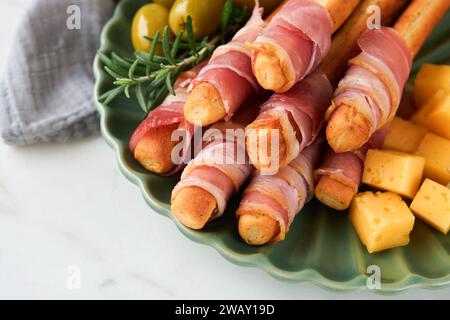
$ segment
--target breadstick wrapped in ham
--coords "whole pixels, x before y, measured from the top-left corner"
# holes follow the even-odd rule
[[[381,148],[387,133],[389,126],[386,126],[375,133],[368,142],[361,148],[355,151],[342,153],[335,153],[328,145],[324,158],[324,160],[320,167],[315,171],[315,175],[318,180],[315,191],[315,195],[317,199],[326,205],[337,210],[346,210],[350,205],[352,200],[357,193],[361,180],[364,167],[364,161],[368,150]]]
[[[295,217],[302,209],[305,203],[312,199],[314,192],[314,183],[313,172],[320,158],[321,142],[323,140],[320,136],[316,141],[299,154],[289,165],[279,171],[274,175],[262,175],[260,171],[256,171],[244,193],[236,214],[239,220],[238,225],[239,233],[243,240],[252,245],[262,245],[267,243],[280,241],[284,239]]]
[[[328,0],[324,1],[302,0],[288,0],[271,18],[267,26],[259,36],[253,41],[248,41],[247,46],[252,49],[252,63],[253,71],[259,83],[263,88],[280,93],[287,91],[315,69],[330,50],[332,33],[348,18],[359,2],[359,0],[344,1]]]
[[[335,92],[331,107],[327,111],[328,118],[337,109],[341,107],[348,108],[354,108],[356,114],[361,116],[365,121],[368,130],[365,134],[370,138],[373,133],[392,120],[398,108],[404,87],[409,75],[412,64],[412,55],[400,35],[392,28],[385,27],[379,30],[375,29],[365,32],[358,41],[359,47],[363,51],[349,62],[351,66],[344,77],[340,82]],[[350,151],[361,146],[352,143],[349,144],[345,141],[340,141],[335,135],[337,130],[342,128],[343,123],[336,124],[334,119],[329,124],[327,133],[330,139],[330,144],[336,152]],[[359,140],[354,141],[359,144]]]
[[[262,18],[263,10],[257,0],[252,16],[245,26],[233,37],[232,41],[217,48],[214,52],[208,64],[193,82],[190,88],[190,94],[184,110],[185,117],[190,122],[198,125],[205,126],[212,124],[222,119],[229,120],[233,115],[249,97],[259,92],[261,88],[258,83],[253,74],[251,66],[250,50],[245,47],[244,43],[255,39],[260,33],[265,25],[265,23]]]
[[[231,121],[217,123],[206,131],[203,138],[205,144],[199,154],[187,165],[182,174],[180,181],[173,190],[171,204],[171,210],[176,219],[184,225],[193,229],[202,229],[207,222],[221,216],[224,212],[229,199],[237,192],[253,170],[245,149],[245,125],[252,121],[258,113],[259,107],[263,100],[262,98],[256,98],[245,104]]]
[[[413,57],[418,51],[425,40],[449,8],[450,0],[414,0],[397,22],[393,28],[385,28],[370,30],[363,34],[357,42],[362,52],[350,61],[350,67],[335,92],[332,104],[327,113],[328,124],[326,133],[328,142],[335,152],[341,153],[358,149],[368,141],[373,133],[389,123],[395,115],[398,108],[404,87],[410,73]]]
[[[333,86],[336,87],[339,81],[344,75],[348,67],[348,60],[358,54],[359,50],[357,42],[360,37],[367,29],[369,25],[380,22],[384,26],[390,26],[400,14],[410,0],[363,0],[357,7],[349,18],[345,22],[339,30],[333,35],[331,48],[329,53],[324,59],[319,67],[327,76]],[[381,12],[381,21],[377,20],[377,13]]]
[[[129,147],[135,158],[143,167],[152,172],[169,175],[177,172],[183,168],[183,163],[173,163],[170,150],[179,142],[172,138],[172,133],[176,130],[181,130],[185,132],[183,153],[182,158],[190,156],[190,145],[194,132],[194,126],[185,120],[183,112],[184,105],[187,100],[187,89],[193,79],[195,78],[206,63],[203,63],[190,70],[181,74],[174,86],[176,96],[170,95],[164,100],[162,104],[150,112],[146,118],[138,127],[133,134],[129,143]]]
[[[311,128],[307,119],[299,120],[299,116],[295,117],[286,111],[281,112],[283,104],[278,103],[279,97],[283,97],[283,94],[274,95],[274,103],[261,114],[258,119],[249,126],[247,141],[247,147],[251,160],[258,169],[263,169],[267,167],[271,167],[271,163],[264,157],[265,151],[261,149],[260,141],[271,141],[271,137],[265,136],[278,131],[280,134],[278,138],[278,150],[271,145],[266,148],[273,151],[271,159],[279,160],[280,167],[287,165],[305,145],[306,140],[311,142],[314,135],[305,135]],[[406,0],[393,1],[389,0],[364,0],[355,10],[351,17],[345,23],[334,36],[329,54],[322,63],[320,67],[334,86],[342,76],[345,71],[348,60],[353,56],[358,48],[356,43],[360,36],[367,28],[367,21],[374,12],[370,10],[375,4],[382,12],[382,23],[390,24],[406,4]],[[310,93],[317,97],[316,104],[322,106],[322,101],[329,105],[329,86],[324,79],[322,84],[316,83]],[[312,107],[313,114],[306,112],[307,115],[315,115],[312,120],[322,119],[323,111],[321,107]],[[297,109],[304,110],[305,105],[301,103],[294,103]],[[286,93],[288,95],[301,85],[303,80]],[[316,127],[312,132],[317,133],[317,125],[320,121],[315,123]],[[274,104],[278,108],[273,108]],[[256,142],[250,144],[252,140]]]
[[[315,72],[297,84],[286,93],[275,94],[261,107],[261,111],[257,119],[246,128],[247,142],[247,151],[252,162],[257,169],[270,171],[274,173],[278,168],[283,168],[299,155],[302,150],[313,142],[322,127],[324,115],[332,95],[332,88],[326,76],[321,72]],[[268,134],[278,138],[275,142],[270,139],[264,141],[264,137]],[[272,128],[275,135],[269,132]],[[267,148],[262,147],[267,143]]]

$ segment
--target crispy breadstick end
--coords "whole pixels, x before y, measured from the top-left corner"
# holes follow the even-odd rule
[[[260,51],[255,59],[254,66],[254,74],[259,83],[264,89],[268,90],[272,90],[276,92],[281,92],[285,91],[284,87],[286,86],[287,82],[287,76],[284,69],[282,64],[278,56],[269,48],[265,49],[265,50],[261,48]]]
[[[286,144],[282,132],[282,126],[278,117],[269,117],[269,118],[258,120],[249,125],[246,129],[247,134],[246,144],[249,157],[255,167],[259,170],[271,167],[271,162],[272,156],[271,152],[272,148],[271,133],[272,130],[278,130],[278,135],[279,139],[278,143],[279,157],[279,167],[284,167],[286,160]],[[262,154],[263,150],[261,146],[263,141],[267,141],[267,155]],[[251,138],[247,135],[257,135],[256,139]],[[267,138],[263,139],[263,134],[267,135]],[[256,141],[256,145],[251,144]]]
[[[226,113],[222,99],[217,89],[211,83],[204,82],[194,87],[184,108],[184,114],[187,121],[194,124],[205,126],[212,124],[225,118]]]
[[[203,228],[217,210],[217,204],[215,198],[210,193],[199,187],[192,186],[181,189],[173,201],[172,200],[171,209],[172,213],[178,221],[187,227],[198,230]]]
[[[341,105],[335,110],[330,119],[327,126],[326,133],[327,139],[329,144],[336,153],[341,153],[359,149],[361,147],[370,139],[372,133],[370,121],[354,107],[346,105]]]
[[[172,140],[171,137],[172,133],[178,128],[178,123],[153,130],[146,134],[137,144],[134,153],[134,157],[143,167],[149,171],[161,174],[169,172],[175,165],[172,161],[170,152],[177,142]]]
[[[268,243],[275,237],[279,234],[280,230],[279,224],[277,221],[263,213],[256,214],[244,214],[239,217],[238,228],[239,233],[241,237],[247,244],[254,245],[263,245]]]
[[[319,180],[316,186],[315,191],[315,195],[318,200],[329,207],[338,210],[344,210],[348,209],[355,195],[354,190],[329,176],[322,176]]]
[[[274,91],[279,93],[286,92],[293,85],[288,79],[292,79],[293,75],[289,75],[287,70],[290,68],[286,62],[273,46],[266,44],[262,45],[257,43],[248,43],[246,44],[258,54],[254,57],[253,66],[254,74],[260,84],[264,89]],[[328,10],[333,24],[333,32],[337,30],[345,21],[349,17],[360,1],[361,0],[348,0],[344,1],[340,0],[316,0],[316,2]],[[281,9],[286,2],[286,1],[268,18],[269,22]]]

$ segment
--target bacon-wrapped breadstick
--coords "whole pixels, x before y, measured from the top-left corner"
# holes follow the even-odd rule
[[[397,22],[393,28],[385,28],[370,30],[363,34],[357,42],[362,52],[350,61],[350,67],[336,89],[332,104],[327,113],[328,124],[326,133],[328,142],[335,152],[341,153],[358,149],[368,141],[373,133],[389,123],[395,115],[399,105],[403,90],[411,69],[413,56],[416,54],[431,32],[445,14],[450,6],[450,0],[414,0]]]
[[[201,72],[192,84],[190,88],[190,94],[184,109],[184,114],[187,120],[191,123],[203,126],[207,126],[223,119],[229,120],[238,109],[250,96],[255,94],[261,89],[252,72],[251,65],[250,50],[245,47],[244,42],[254,40],[262,30],[265,24],[262,18],[263,10],[257,0],[252,16],[245,26],[233,37],[232,41],[217,48],[214,52],[208,64]]]
[[[152,172],[163,174],[172,174],[182,169],[183,164],[173,164],[170,150],[179,142],[172,139],[172,133],[176,130],[184,130],[186,134],[183,141],[187,144],[183,148],[184,156],[190,156],[189,152],[189,145],[194,132],[194,126],[185,120],[183,113],[183,109],[187,99],[187,89],[192,80],[197,76],[206,63],[203,63],[181,74],[174,86],[176,96],[169,95],[160,106],[151,111],[134,132],[129,143],[129,147],[135,158],[143,167]]]
[[[292,89],[285,93],[272,95],[270,99],[261,107],[261,111],[257,119],[246,128],[247,140],[247,151],[256,169],[273,171],[287,166],[304,148],[312,143],[322,127],[324,115],[332,95],[332,88],[326,76],[321,72],[315,72],[302,81],[297,83]],[[279,123],[281,130],[277,131],[279,147],[274,144],[270,130],[274,122]],[[265,147],[270,144],[276,154],[267,152],[273,150]],[[267,141],[263,140],[266,135],[270,137]]]
[[[185,116],[190,122],[204,126],[214,123],[222,119],[229,119],[245,100],[261,88],[253,72],[259,68],[252,67],[252,52],[244,44],[252,44],[263,31],[266,25],[262,18],[262,11],[257,2],[251,18],[245,27],[237,33],[231,42],[217,49],[212,58],[210,64],[192,85],[192,90],[185,108]],[[284,45],[289,46],[290,52],[294,54],[296,63],[293,70],[303,71],[302,77],[313,71],[328,50],[333,26],[336,29],[346,20],[360,0],[316,0],[320,5],[308,0],[286,0],[268,19],[273,26],[280,25],[277,30],[286,33],[276,38]],[[256,59],[253,64],[263,68],[268,71],[274,63]],[[286,13],[289,7],[295,8],[295,16]],[[294,30],[287,30],[291,23]],[[283,52],[283,48],[276,52]],[[297,41],[301,41],[297,47]],[[289,6],[286,11],[285,6]]]
[[[287,91],[316,68],[329,51],[331,44],[331,38],[333,31],[337,30],[351,14],[361,0],[340,1],[336,0],[288,0],[274,15],[262,33],[253,41],[248,41],[247,46],[252,49],[252,65],[253,71],[259,83],[263,88],[280,93]]]
[[[236,214],[238,218],[238,228],[241,238],[249,244],[254,245],[262,245],[271,242],[283,241],[295,217],[302,209],[305,203],[312,199],[314,191],[314,183],[313,172],[320,157],[320,153],[323,137],[319,137],[315,142],[308,147],[293,160],[288,166],[280,170],[274,175],[262,175],[260,171],[256,171],[244,193]]]
[[[361,148],[355,151],[342,153],[335,153],[328,145],[324,160],[320,167],[315,171],[315,175],[318,180],[315,190],[315,195],[317,199],[326,205],[337,210],[346,210],[350,205],[352,200],[357,193],[361,180],[364,167],[364,161],[368,150],[381,148],[388,130],[388,125],[375,133],[368,142]]]
[[[366,30],[369,23],[372,24],[381,22],[381,25],[387,26],[391,25],[400,14],[410,0],[363,0],[354,11],[350,17],[340,29],[335,34],[332,39],[332,43],[330,51],[321,64],[320,69],[324,71],[334,88],[343,76],[347,68],[347,61],[358,53],[357,41],[361,35]],[[381,14],[381,21],[377,21],[377,13]]]
[[[237,192],[253,170],[245,149],[245,125],[251,122],[257,114],[263,99],[258,97],[246,103],[230,121],[217,123],[207,130],[204,136],[204,140],[212,140],[206,142],[199,154],[187,165],[182,174],[180,181],[173,190],[171,204],[171,210],[176,219],[184,225],[193,229],[202,229],[208,221],[219,217],[224,213],[228,200]],[[221,133],[219,137],[214,133]]]
[[[270,137],[265,137],[272,132],[279,132],[278,149],[268,146],[267,150],[275,150],[278,154],[272,157],[278,161],[281,167],[287,165],[292,159],[296,157],[303,147],[312,141],[313,135],[303,135],[312,127],[307,125],[309,120],[294,115],[291,110],[301,109],[297,112],[304,111],[307,105],[295,103],[296,108],[286,108],[286,104],[277,103],[286,96],[292,96],[297,86],[301,86],[301,82],[285,94],[278,94],[274,96],[274,103],[278,108],[264,108],[260,116],[248,127],[247,148],[251,159],[256,168],[261,169],[272,166],[271,160],[264,156],[265,152],[260,146],[260,141],[271,141]],[[332,83],[336,83],[344,71],[348,61],[357,49],[356,42],[360,36],[367,28],[367,21],[373,13],[370,9],[374,4],[382,11],[382,24],[390,24],[404,7],[407,0],[394,1],[388,0],[365,0],[358,7],[333,38],[331,49],[329,54],[320,67]],[[316,83],[311,93],[319,98],[314,98],[316,105],[321,105],[321,99],[329,98],[328,89],[330,85],[323,79],[322,84]],[[305,110],[313,110],[305,113],[310,116],[314,114],[318,117],[310,117],[316,121],[322,119],[323,109],[311,105]],[[315,123],[315,128],[317,129],[320,123]],[[323,103],[329,104],[329,100]]]

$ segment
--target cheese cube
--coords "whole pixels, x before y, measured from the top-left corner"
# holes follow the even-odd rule
[[[421,124],[426,122],[426,117],[434,107],[436,105],[439,103],[440,99],[444,98],[446,94],[446,92],[442,90],[438,90],[422,107],[422,108],[417,111],[411,116],[410,121],[411,121],[417,124]]]
[[[427,132],[428,130],[424,127],[420,125],[404,120],[398,117],[395,117],[392,122],[389,128],[383,147],[383,149],[394,150],[407,153],[415,153],[421,141]]]
[[[368,151],[365,161],[362,182],[379,189],[391,191],[412,199],[419,188],[422,178],[425,163],[425,159],[419,156],[412,155],[395,151],[381,150],[372,149]]]
[[[415,218],[406,204],[399,195],[389,192],[378,192],[376,193],[370,192],[359,193],[353,200],[350,210],[349,218],[363,244],[366,246],[369,253],[370,253],[409,244],[409,235],[414,225]]]
[[[412,121],[422,125],[429,129],[432,132],[448,139],[450,139],[450,93],[442,91],[438,91],[426,104],[423,108],[418,111],[411,119]]]
[[[429,224],[441,232],[447,234],[450,228],[450,189],[429,179],[426,179],[419,190],[410,207],[417,217]]]
[[[443,90],[450,93],[450,65],[441,65],[423,64],[420,69],[418,73],[414,82],[414,92],[416,104],[420,109],[438,90]]]
[[[450,140],[441,137],[431,133],[425,134],[425,136],[415,154],[425,158],[426,160],[424,172],[424,177],[431,179],[446,186],[450,181]]]

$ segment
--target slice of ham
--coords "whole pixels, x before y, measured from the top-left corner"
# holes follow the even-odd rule
[[[352,152],[339,153],[335,153],[331,147],[327,146],[326,151],[324,156],[324,160],[319,169],[315,170],[315,174],[318,179],[321,176],[328,176],[346,186],[352,189],[352,191],[356,194],[361,181],[363,169],[363,162],[358,155]]]
[[[296,215],[301,211],[305,204],[313,197],[314,191],[314,184],[313,173],[315,168],[318,163],[323,139],[319,137],[308,147],[293,160],[290,165],[280,170],[274,175],[262,175],[259,171],[255,173],[243,194],[237,214],[239,216],[253,212],[263,212],[279,223],[280,229],[279,234],[274,237],[270,242],[277,242],[284,239]]]
[[[412,55],[406,44],[399,34],[393,28],[381,27],[383,28],[366,31],[357,42],[362,53],[349,61],[350,66],[344,78],[340,81],[335,93],[331,107],[327,110],[326,118],[329,119],[334,111],[342,105],[353,106],[370,120],[372,134],[390,122],[395,115],[399,106],[403,90],[412,66]]]
[[[245,41],[253,41],[263,30],[265,23],[262,17],[263,9],[256,0],[256,4],[251,17],[247,23],[233,38],[229,43],[221,46],[216,49],[213,54],[208,65],[202,70],[198,76],[192,83],[189,89],[190,92],[197,86],[202,83],[207,83],[212,84],[219,93],[225,108],[226,114],[225,120],[229,120],[233,115],[250,96],[259,92],[261,89],[253,73],[251,65],[251,51],[244,46]]]
[[[267,26],[254,42],[249,41],[247,44],[252,50],[252,67],[260,51],[268,49],[277,53],[277,57],[282,57],[281,61],[283,69],[287,77],[287,81],[283,87],[277,92],[285,92],[315,69],[326,55],[330,49],[333,24],[327,9],[311,0],[288,0],[272,18]]]
[[[255,122],[274,117],[279,118],[282,126],[282,133],[286,146],[286,165],[296,158],[301,151],[313,142],[319,133],[324,123],[324,115],[329,105],[333,92],[332,87],[327,78],[322,72],[317,71],[298,83],[287,92],[279,94],[275,94],[261,107],[261,111]],[[291,119],[296,125],[293,127]],[[249,145],[249,148],[258,147]],[[258,154],[256,153],[250,152],[250,154]]]
[[[220,217],[224,212],[226,208],[226,204],[233,194],[237,193],[242,185],[247,179],[253,170],[252,166],[245,150],[245,126],[255,118],[258,112],[260,106],[263,101],[263,97],[257,97],[245,103],[233,119],[227,122],[223,121],[215,124],[205,132],[203,139],[205,143],[202,149],[194,159],[187,165],[182,174],[180,182],[176,185],[172,193],[172,200],[176,197],[179,192],[184,188],[193,186],[201,188],[208,192],[215,198],[217,205],[217,209],[210,219],[214,219]],[[221,134],[219,139],[217,133]]]
[[[188,97],[187,90],[190,84],[204,67],[208,63],[205,62],[181,74],[174,86],[175,96],[171,95],[167,96],[160,106],[151,111],[146,118],[141,123],[134,132],[129,142],[129,149],[133,154],[138,144],[143,137],[155,130],[158,130],[166,126],[177,124],[179,124],[178,130],[184,131],[184,137],[183,141],[184,145],[182,150],[182,160],[190,156],[189,150],[193,135],[194,135],[194,126],[187,122],[184,117],[183,109]],[[184,161],[180,161],[167,175],[171,175],[181,170],[184,166]]]
[[[364,166],[364,162],[368,149],[377,149],[381,148],[383,144],[388,131],[389,126],[387,125],[376,132],[364,146],[357,150],[351,152],[339,153],[335,153],[328,145],[323,162],[320,167],[320,168],[315,171],[316,180],[321,176],[328,176],[348,187],[352,189],[355,195],[357,193],[362,177]]]

